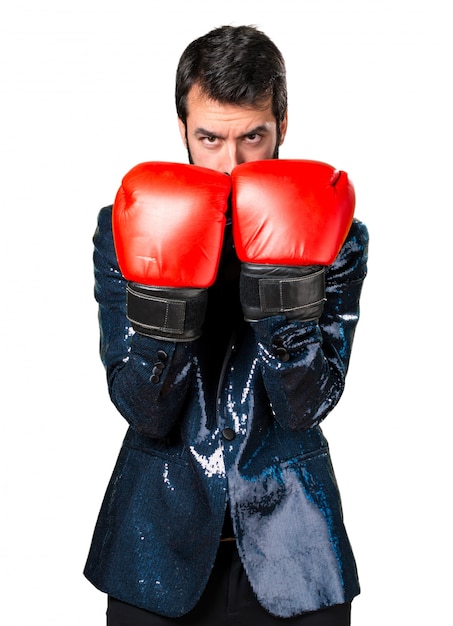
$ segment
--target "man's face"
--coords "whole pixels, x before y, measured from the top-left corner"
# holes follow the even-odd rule
[[[277,154],[278,146],[282,144],[286,133],[287,117],[280,123],[280,136],[277,131],[277,123],[272,110],[272,100],[260,108],[252,108],[233,105],[225,105],[210,99],[201,92],[195,84],[188,93],[187,120],[187,129],[182,121],[178,120],[182,138],[189,152],[189,156],[194,164],[230,174],[234,167],[241,163],[274,158]]]

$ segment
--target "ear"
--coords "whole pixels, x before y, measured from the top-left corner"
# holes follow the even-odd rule
[[[178,124],[181,137],[185,148],[187,148],[187,141],[186,130],[186,126],[182,120],[178,117]]]
[[[282,145],[284,141],[286,135],[288,123],[288,112],[286,111],[285,115],[281,122],[280,123],[280,145]]]

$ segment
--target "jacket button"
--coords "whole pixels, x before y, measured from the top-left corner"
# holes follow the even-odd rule
[[[158,358],[162,361],[164,361],[168,359],[168,357],[167,353],[163,350],[159,349],[157,353]]]
[[[159,361],[154,364],[154,366],[152,370],[152,374],[150,379],[152,383],[156,384],[160,381],[160,377],[165,367],[164,363],[160,361]]]
[[[287,362],[288,361],[290,357],[289,353],[287,349],[283,347],[280,347],[276,349],[276,355],[279,360],[283,362]]]
[[[236,436],[234,430],[230,428],[224,428],[222,432],[222,436],[225,440],[230,441],[232,441],[235,437]]]

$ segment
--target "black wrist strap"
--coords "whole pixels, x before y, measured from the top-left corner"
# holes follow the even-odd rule
[[[272,315],[283,314],[289,319],[300,319],[307,320],[318,319],[322,313],[325,299],[325,268],[320,266],[298,267],[286,267],[244,264],[241,274],[241,300],[246,319],[251,321]]]
[[[136,332],[153,337],[171,339],[178,341],[190,341],[199,337],[204,319],[207,301],[207,289],[154,287],[130,282],[127,285],[126,299],[127,309],[127,316]]]

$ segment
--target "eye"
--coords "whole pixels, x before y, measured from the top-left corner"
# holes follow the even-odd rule
[[[218,142],[218,137],[214,136],[204,136],[200,138],[202,143],[209,145],[216,145]]]
[[[261,135],[258,133],[251,133],[244,138],[247,143],[253,143],[251,144],[259,143],[262,139],[262,135]]]

